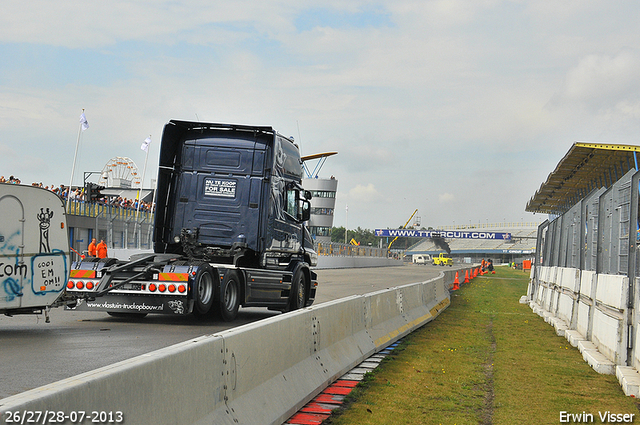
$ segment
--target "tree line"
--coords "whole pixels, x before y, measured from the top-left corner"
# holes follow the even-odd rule
[[[376,236],[374,231],[369,229],[363,229],[359,227],[355,229],[349,229],[347,232],[346,243],[348,244],[353,239],[362,246],[368,246],[379,247],[381,242],[383,248],[386,248],[393,238],[381,237]],[[414,238],[400,237],[393,243],[392,248],[401,249],[406,249],[419,241]],[[333,227],[331,231],[331,241],[338,243],[345,243],[345,228],[341,226],[342,227]]]

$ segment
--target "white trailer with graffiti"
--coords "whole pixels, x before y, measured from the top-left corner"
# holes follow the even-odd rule
[[[45,313],[47,321],[49,308],[64,305],[65,289],[68,278],[70,261],[70,249],[64,204],[61,198],[47,190],[35,187],[9,184],[0,184],[0,313],[10,316],[16,314]]]

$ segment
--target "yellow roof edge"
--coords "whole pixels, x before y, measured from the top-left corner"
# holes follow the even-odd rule
[[[320,158],[327,157],[338,154],[338,152],[333,151],[331,152],[320,153],[303,156],[302,155],[301,159],[303,162],[311,160]]]
[[[575,142],[575,147],[581,147],[599,149],[614,150],[627,151],[631,151],[640,152],[640,146],[634,145],[615,144],[609,143],[603,143],[581,142]]]

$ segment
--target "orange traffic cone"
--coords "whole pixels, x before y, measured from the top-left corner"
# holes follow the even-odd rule
[[[474,272],[474,278],[477,277],[479,270],[479,268],[475,268],[473,274]]]
[[[463,283],[469,283],[469,274],[467,269],[465,272],[465,278]]]
[[[453,284],[453,289],[454,291],[459,289],[459,281],[458,272],[456,272],[455,278]]]

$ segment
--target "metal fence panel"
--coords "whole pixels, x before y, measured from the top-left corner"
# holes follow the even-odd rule
[[[583,200],[583,214],[584,250],[582,270],[596,271],[598,250],[598,228],[599,204],[600,198],[606,189],[602,187],[594,191]]]
[[[554,220],[551,225],[552,234],[551,237],[551,250],[549,258],[550,258],[550,266],[558,266],[560,263],[561,242],[562,232],[561,233],[562,226],[563,216],[561,215]]]
[[[580,263],[580,241],[581,223],[582,203],[580,202],[573,206],[568,212],[564,214],[561,239],[563,243],[561,247],[561,260],[559,265],[563,267],[569,267],[578,268]]]
[[[608,188],[600,188],[593,191],[564,213],[539,226],[536,259],[539,265],[567,267],[591,271],[604,274],[625,275],[640,275],[640,266],[636,260],[636,244],[640,239],[640,222],[638,218],[638,206],[640,173],[631,170]]]

